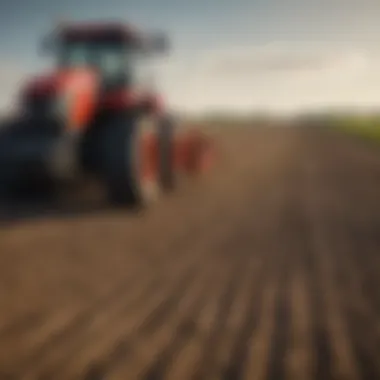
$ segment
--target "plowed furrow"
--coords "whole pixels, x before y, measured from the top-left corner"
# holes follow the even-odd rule
[[[0,379],[49,380],[370,380],[380,378],[380,337],[379,322],[380,300],[380,202],[380,151],[350,138],[321,129],[275,126],[271,127],[212,129],[221,150],[223,162],[207,177],[187,183],[145,212],[137,214],[106,210],[86,211],[53,210],[40,216],[36,205],[26,211],[28,219],[22,219],[21,209],[0,227]]]

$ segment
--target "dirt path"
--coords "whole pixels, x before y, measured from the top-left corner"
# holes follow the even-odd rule
[[[159,202],[154,208],[139,216],[105,211],[68,216],[51,216],[31,221],[21,221],[0,228],[0,379],[60,380],[81,379],[205,380],[376,379],[380,376],[380,152],[348,139],[311,129],[274,128],[228,131],[216,134],[226,160],[209,178],[184,188]]]

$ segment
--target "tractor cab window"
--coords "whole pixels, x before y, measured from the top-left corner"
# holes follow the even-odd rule
[[[131,56],[122,44],[99,43],[88,41],[77,41],[64,43],[60,51],[58,63],[60,67],[71,68],[93,67],[99,70],[104,81],[107,82],[112,82],[122,80],[130,77],[132,69],[132,58]]]

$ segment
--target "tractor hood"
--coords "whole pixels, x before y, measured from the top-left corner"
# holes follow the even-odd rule
[[[27,107],[29,111],[33,113],[46,112],[51,112],[51,109],[59,109],[62,115],[64,114],[66,122],[71,125],[78,127],[82,126],[92,115],[98,93],[98,82],[96,73],[87,69],[67,69],[65,70],[59,70],[32,78],[25,86],[21,94],[21,100],[23,105]],[[33,106],[38,104],[38,108]]]

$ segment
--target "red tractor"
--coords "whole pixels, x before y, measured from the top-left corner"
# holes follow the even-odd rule
[[[163,53],[167,47],[166,39],[159,35],[145,35],[121,23],[63,24],[44,40],[43,48],[55,57],[56,63],[52,72],[32,79],[23,88],[20,94],[21,113],[16,119],[9,121],[0,130],[0,187],[5,191],[13,193],[21,189],[29,189],[48,184],[60,189],[83,178],[94,178],[104,184],[109,201],[119,205],[136,204],[143,205],[156,199],[158,194],[174,187],[178,178],[184,175],[196,175],[209,167],[213,153],[209,139],[199,131],[176,127],[172,117],[165,111],[161,97],[150,88],[143,89],[136,73],[143,63],[155,53]]]

